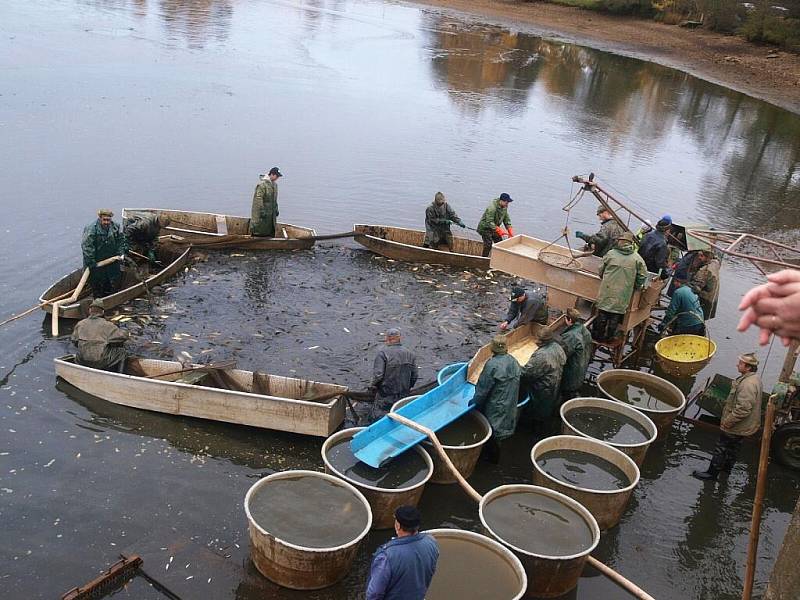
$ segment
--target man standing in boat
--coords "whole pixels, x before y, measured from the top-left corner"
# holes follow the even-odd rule
[[[396,537],[379,547],[374,556],[372,562],[365,600],[424,600],[435,571],[439,555],[439,549],[436,541],[431,535],[419,533],[421,518],[418,509],[412,506],[400,506],[395,511],[395,527]]]
[[[577,396],[586,376],[587,371],[593,352],[592,338],[590,332],[583,322],[583,318],[580,312],[574,308],[568,308],[565,314],[566,329],[561,333],[559,340],[566,357],[566,361],[563,371],[560,392],[562,403]]]
[[[379,352],[374,361],[372,387],[377,391],[370,415],[370,422],[375,422],[389,411],[393,403],[408,395],[418,379],[418,373],[415,354],[402,346],[400,329],[390,327],[385,334],[385,345]]]
[[[95,298],[101,298],[116,292],[121,278],[120,260],[101,267],[96,266],[99,262],[115,256],[123,256],[127,249],[127,244],[119,226],[113,222],[113,211],[101,208],[98,212],[98,219],[85,227],[83,232],[81,246],[82,250],[84,267],[90,269],[89,281]]]
[[[553,418],[559,399],[559,392],[566,356],[562,348],[556,341],[552,329],[548,327],[541,327],[537,334],[538,347],[531,356],[527,363],[522,369],[521,385],[530,395],[530,403],[524,410],[525,419],[532,423],[534,432],[538,435],[543,434],[549,434],[553,427]]]
[[[486,363],[477,382],[473,401],[476,407],[487,419],[491,425],[492,435],[485,447],[487,460],[494,464],[499,464],[502,442],[513,435],[516,428],[517,418],[517,407],[519,392],[521,369],[516,359],[508,354],[505,336],[497,335],[492,339],[491,348],[493,356]]]
[[[607,207],[602,205],[597,208],[597,216],[601,223],[600,231],[593,235],[589,235],[577,230],[574,236],[585,241],[587,245],[587,249],[591,249],[595,256],[602,257],[610,250],[614,247],[615,240],[624,232],[624,228],[620,224],[613,216]]]
[[[509,308],[505,319],[498,328],[502,331],[512,330],[531,322],[535,322],[543,325],[547,325],[548,313],[546,302],[546,292],[539,287],[536,288],[532,294],[528,294],[526,289],[520,286],[516,286],[512,288]]]
[[[149,214],[138,214],[126,220],[124,232],[129,248],[135,248],[137,252],[146,256],[150,262],[156,262],[157,258],[156,253],[156,249],[161,229],[167,227],[171,221],[168,216],[151,213]]]
[[[513,200],[508,193],[501,193],[499,197],[493,200],[485,210],[477,227],[477,232],[481,235],[483,242],[483,251],[482,256],[489,257],[491,250],[493,244],[509,237],[513,237],[514,233],[511,224],[511,220],[508,213],[508,206]]]
[[[593,338],[600,342],[611,342],[616,337],[618,328],[629,308],[634,291],[643,287],[647,277],[647,269],[643,259],[634,249],[633,233],[625,232],[618,236],[615,247],[605,255],[598,273],[602,279],[596,303],[597,313],[592,331]]]
[[[128,338],[127,334],[115,325],[104,318],[104,310],[102,300],[95,298],[91,304],[89,310],[89,317],[80,321],[75,325],[71,338],[72,342],[77,345],[76,360],[77,364],[104,370],[113,370],[123,373],[127,354],[123,347]]]
[[[266,176],[262,175],[261,180],[256,187],[253,199],[250,226],[251,235],[259,237],[276,237],[276,220],[279,215],[278,204],[278,188],[277,181],[282,175],[278,167],[272,167]]]
[[[446,201],[443,192],[437,192],[432,203],[427,207],[425,215],[425,223],[426,231],[423,246],[427,248],[438,249],[441,245],[445,244],[450,252],[454,252],[453,241],[453,237],[450,227],[451,223],[455,223],[464,229],[465,225],[455,212]]]
[[[732,383],[731,389],[723,408],[720,426],[721,430],[719,438],[706,471],[695,471],[691,474],[696,478],[703,480],[715,480],[721,471],[730,473],[736,461],[742,441],[745,437],[755,434],[761,427],[762,381],[757,374],[758,360],[754,352],[738,356],[737,370],[741,374]]]

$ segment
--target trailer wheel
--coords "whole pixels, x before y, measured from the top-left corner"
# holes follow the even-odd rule
[[[777,428],[773,434],[771,442],[772,451],[777,461],[782,464],[788,467],[796,470],[800,470],[800,423],[788,423]]]

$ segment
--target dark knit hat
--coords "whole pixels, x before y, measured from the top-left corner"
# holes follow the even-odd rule
[[[404,505],[397,508],[394,514],[395,518],[404,530],[411,531],[418,529],[421,522],[421,515],[417,508],[409,505]]]

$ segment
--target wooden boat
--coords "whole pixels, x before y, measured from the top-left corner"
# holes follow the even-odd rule
[[[161,245],[158,250],[158,257],[162,264],[162,269],[145,277],[144,281],[140,280],[132,268],[124,272],[120,291],[102,298],[103,304],[106,310],[113,308],[145,293],[151,288],[164,282],[181,270],[189,260],[190,248],[176,248],[169,245]],[[39,299],[40,304],[44,302],[58,297],[76,288],[84,271],[83,267],[79,268],[60,279],[42,293]],[[59,317],[70,319],[82,319],[88,317],[88,309],[93,299],[91,286],[87,284],[78,300],[73,303],[60,306]],[[41,308],[47,312],[52,312],[51,304],[45,304]]]
[[[255,237],[249,234],[250,218],[219,214],[154,208],[124,208],[123,213],[123,220],[138,214],[157,214],[169,217],[172,223],[161,232],[172,235],[170,242],[177,244],[190,244],[196,247],[215,249],[225,249],[238,248],[252,250],[287,250],[306,249],[313,246],[316,233],[314,229],[283,223],[277,223],[276,233],[280,236],[275,238]]]
[[[343,394],[349,389],[343,386],[236,369],[216,369],[213,377],[210,370],[179,372],[184,366],[177,362],[139,358],[129,358],[126,363],[126,375],[75,364],[73,354],[54,359],[57,376],[84,392],[112,403],[146,410],[324,437],[328,436],[340,426],[345,417],[345,401]]]
[[[480,241],[454,236],[454,252],[423,247],[425,232],[421,230],[375,225],[355,224],[353,228],[355,233],[354,240],[371,251],[386,257],[407,262],[414,262],[445,265],[464,268],[475,268],[488,269],[490,258],[481,256],[484,244]]]

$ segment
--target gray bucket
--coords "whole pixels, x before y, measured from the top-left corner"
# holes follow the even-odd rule
[[[425,596],[426,600],[450,600],[454,598],[461,600],[518,600],[524,596],[528,581],[523,565],[511,550],[490,538],[473,532],[454,529],[435,529],[424,532],[434,537],[439,544],[440,552],[435,574]]]
[[[561,596],[575,588],[590,554],[598,544],[600,537],[600,531],[596,521],[590,512],[578,502],[567,496],[554,490],[532,485],[516,484],[497,487],[487,493],[482,499],[479,505],[479,515],[485,531],[504,545],[512,550],[522,563],[528,578],[527,596],[538,598],[548,598]],[[501,538],[486,521],[485,515],[486,507],[494,500],[504,495],[522,492],[537,494],[557,501],[585,522],[593,541],[584,549],[576,554],[566,555],[535,553],[518,547]]]
[[[658,430],[657,440],[662,440],[666,438],[670,431],[675,418],[686,405],[686,399],[682,391],[669,381],[651,374],[627,369],[610,369],[599,374],[596,381],[599,389],[610,399],[632,407],[648,416],[655,424]],[[666,409],[659,409],[630,404],[622,401],[609,392],[608,384],[615,381],[623,381],[635,384],[646,384],[658,389],[662,400],[673,407]]]
[[[630,457],[618,450],[602,442],[586,437],[561,435],[545,438],[533,446],[530,457],[533,464],[533,483],[563,493],[585,506],[592,514],[601,530],[606,530],[616,525],[619,521],[626,508],[632,492],[638,483],[640,476],[638,467]],[[629,486],[616,490],[599,490],[577,486],[552,477],[541,468],[536,460],[544,453],[553,450],[576,450],[588,453],[610,462],[621,470],[630,481]]]
[[[352,485],[335,477],[314,471],[296,470],[275,473],[259,480],[247,492],[244,503],[249,526],[250,550],[251,559],[260,573],[275,583],[284,587],[301,590],[312,590],[324,588],[334,584],[345,576],[353,561],[361,541],[369,531],[372,524],[372,512],[366,498]],[[297,477],[312,477],[324,479],[349,491],[355,501],[363,503],[366,509],[367,517],[363,529],[359,535],[347,543],[334,547],[327,548],[307,547],[294,544],[273,535],[261,527],[251,515],[250,503],[255,493],[262,488],[278,480]]]
[[[420,453],[427,467],[427,474],[421,482],[404,488],[390,489],[368,485],[351,479],[336,470],[329,461],[327,455],[330,448],[344,438],[351,438],[365,427],[357,427],[343,430],[336,433],[327,438],[322,447],[321,452],[326,472],[337,476],[346,481],[362,493],[369,503],[372,510],[373,519],[372,528],[377,529],[391,529],[394,525],[394,512],[399,506],[406,505],[416,506],[421,498],[425,485],[433,474],[433,462],[427,452],[418,445],[407,451]]]
[[[623,403],[601,398],[585,397],[570,399],[562,405],[560,411],[562,423],[562,433],[566,435],[575,435],[599,440],[625,453],[633,459],[637,466],[641,466],[650,445],[656,439],[658,431],[655,425],[648,416],[632,407]],[[584,407],[605,409],[625,416],[639,424],[648,434],[648,439],[640,443],[618,443],[595,437],[578,429],[570,420],[570,414]]]

